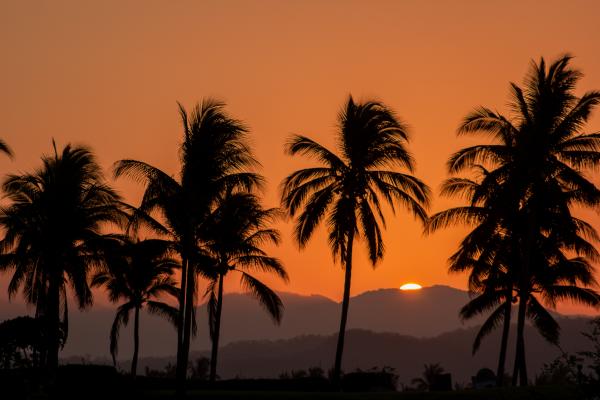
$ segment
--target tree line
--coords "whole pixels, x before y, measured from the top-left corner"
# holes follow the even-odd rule
[[[320,224],[326,228],[332,256],[344,269],[344,287],[338,341],[330,379],[339,386],[350,296],[354,243],[363,242],[373,268],[384,258],[385,207],[393,212],[401,207],[422,223],[426,234],[462,223],[472,227],[449,260],[449,272],[467,272],[472,300],[459,311],[462,318],[489,314],[474,341],[473,352],[493,329],[502,328],[497,374],[499,386],[504,382],[508,338],[514,304],[517,309],[517,338],[512,385],[528,383],[525,350],[524,325],[527,318],[549,342],[558,343],[560,327],[548,311],[560,301],[569,300],[597,307],[600,303],[592,264],[600,258],[594,245],[599,237],[593,226],[573,213],[580,207],[598,209],[600,192],[589,176],[600,164],[600,133],[584,133],[585,125],[600,100],[600,92],[590,91],[578,97],[574,92],[582,73],[571,67],[568,54],[547,65],[544,59],[533,62],[522,86],[510,83],[510,114],[506,116],[482,106],[466,116],[458,130],[459,135],[483,134],[487,142],[458,150],[446,163],[450,177],[442,186],[440,195],[457,197],[465,204],[429,216],[431,190],[414,175],[415,162],[408,148],[410,138],[406,126],[389,106],[374,100],[358,102],[349,96],[339,115],[334,151],[305,136],[292,135],[284,149],[291,156],[308,156],[316,165],[291,173],[281,184],[281,208],[264,208],[261,198],[265,181],[249,143],[249,131],[244,123],[227,114],[224,103],[208,99],[188,110],[179,105],[183,134],[179,149],[179,172],[174,176],[142,160],[118,160],[112,168],[114,178],[126,177],[144,186],[141,202],[135,206],[125,203],[107,181],[90,148],[68,145],[42,157],[42,166],[30,173],[8,175],[1,186],[9,203],[0,209],[0,225],[5,234],[0,243],[0,270],[13,272],[8,287],[9,297],[21,290],[27,302],[35,306],[35,315],[44,328],[36,360],[52,377],[57,371],[59,350],[68,338],[68,291],[82,310],[93,303],[91,287],[102,287],[118,307],[110,332],[110,352],[116,363],[120,328],[133,317],[134,350],[130,375],[136,377],[140,335],[139,318],[142,309],[169,319],[177,330],[176,393],[184,395],[191,339],[197,330],[194,307],[205,298],[212,346],[208,379],[216,379],[225,276],[236,275],[242,287],[254,296],[276,324],[282,320],[283,305],[278,295],[254,275],[257,271],[272,274],[287,282],[288,275],[281,261],[268,254],[265,245],[279,244],[280,234],[273,224],[285,214],[294,218],[294,238],[302,250]],[[0,141],[0,151],[12,156],[9,146]],[[205,292],[199,292],[199,281],[206,283]]]

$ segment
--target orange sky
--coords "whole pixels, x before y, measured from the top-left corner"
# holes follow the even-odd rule
[[[177,147],[181,137],[176,100],[188,106],[209,95],[227,101],[229,112],[247,123],[252,131],[252,142],[269,183],[265,196],[267,205],[278,205],[278,184],[284,176],[306,163],[286,157],[281,147],[290,133],[301,133],[332,145],[337,113],[349,92],[359,99],[375,97],[390,105],[412,129],[412,150],[417,161],[417,174],[436,191],[446,175],[444,164],[451,152],[469,143],[454,136],[459,120],[476,105],[484,105],[505,110],[509,80],[520,82],[531,58],[553,58],[567,51],[577,56],[575,63],[585,74],[580,90],[600,89],[599,3],[594,1],[245,1],[30,1],[0,1],[0,134],[17,153],[14,162],[0,157],[0,172],[27,171],[38,165],[40,154],[51,151],[51,136],[61,145],[72,142],[91,145],[106,168],[120,158],[138,158],[175,173],[178,164]],[[383,262],[372,272],[361,250],[356,259],[352,293],[383,287],[396,287],[409,281],[465,287],[465,276],[448,276],[445,263],[465,230],[455,229],[423,238],[420,227],[404,212],[390,222],[385,237],[388,252]],[[322,232],[300,253],[292,240],[290,223],[282,225],[284,244],[273,252],[284,260],[292,280],[288,286],[270,280],[275,288],[306,294],[317,293],[340,299],[343,275],[333,264]],[[141,189],[123,180],[115,183],[130,202],[137,203]],[[433,212],[453,203],[434,197]],[[600,113],[590,123],[589,130],[600,130]],[[590,220],[600,229],[600,218],[589,212]],[[239,290],[231,281],[230,290]],[[0,282],[5,287],[6,275]]]

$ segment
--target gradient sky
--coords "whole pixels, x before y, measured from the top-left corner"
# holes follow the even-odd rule
[[[283,144],[290,133],[302,133],[330,146],[333,142],[337,113],[349,93],[359,99],[376,98],[391,106],[412,129],[411,147],[417,162],[417,175],[437,192],[445,175],[445,161],[451,153],[470,142],[454,135],[461,118],[474,107],[482,104],[505,112],[509,81],[521,82],[532,58],[553,58],[566,52],[576,55],[574,64],[586,73],[579,90],[600,89],[599,3],[595,1],[149,1],[0,1],[0,135],[17,153],[13,162],[0,157],[0,172],[28,171],[38,165],[40,154],[50,152],[52,136],[60,146],[70,142],[92,146],[106,170],[119,158],[137,158],[176,174],[178,162],[177,148],[182,136],[176,100],[189,107],[197,101],[210,96],[226,101],[230,113],[250,126],[253,146],[268,180],[264,203],[271,206],[278,205],[278,185],[284,176],[307,163],[284,155]],[[373,272],[361,250],[356,256],[352,294],[382,287],[397,287],[410,280],[424,285],[443,284],[465,288],[465,275],[448,276],[446,260],[466,230],[454,229],[423,238],[420,226],[407,214],[401,213],[390,221],[384,238],[388,249],[384,260]],[[343,275],[339,266],[333,265],[322,231],[301,253],[291,239],[291,223],[283,223],[284,243],[272,252],[283,259],[291,277],[289,286],[267,278],[276,289],[308,294],[318,293],[337,299],[341,298]],[[130,203],[137,204],[142,188],[124,180],[114,183]],[[432,211],[438,211],[454,203],[434,196]],[[600,130],[600,113],[592,118],[589,130]],[[600,218],[594,213],[585,213],[598,229]],[[232,280],[225,289],[240,290]],[[582,313],[585,309],[568,307],[562,309]],[[6,287],[6,276],[0,279],[0,290]]]

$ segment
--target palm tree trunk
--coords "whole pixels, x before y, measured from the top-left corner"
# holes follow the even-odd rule
[[[517,344],[517,350],[520,354],[519,359],[519,376],[520,380],[519,382],[520,386],[528,386],[528,377],[526,364],[525,341],[524,337],[525,323],[525,318],[528,300],[527,294],[525,296],[523,303],[522,312],[520,309],[520,314],[522,314],[520,324],[520,329],[518,329]]]
[[[509,290],[507,290],[506,298],[504,307],[505,307],[503,326],[499,358],[497,372],[497,386],[499,387],[503,386],[505,369],[506,357],[507,348],[510,329],[512,306],[512,288]]]
[[[532,249],[535,244],[536,229],[537,225],[536,221],[535,203],[533,203],[530,212],[527,214],[525,223],[522,232],[525,232],[524,242],[520,249],[521,267],[519,281],[519,304],[517,326],[517,337],[515,361],[513,379],[513,386],[516,386],[518,374],[520,386],[527,386],[528,382],[526,363],[525,344],[524,337],[525,321],[529,294],[530,290],[529,285],[530,279],[529,275]]]
[[[47,303],[43,303],[38,300],[36,307],[36,312],[35,317],[37,321],[38,325],[42,332],[45,332],[47,328]],[[38,345],[39,349],[38,350],[39,356],[38,363],[38,367],[42,369],[47,366],[47,358],[48,344],[44,335],[42,337]]]
[[[209,379],[211,383],[214,383],[216,379],[217,359],[218,355],[218,351],[220,332],[221,315],[222,311],[223,291],[223,287],[224,275],[220,273],[219,278],[219,285],[217,301],[217,306],[215,318],[215,324],[213,333],[211,354],[210,365],[210,375]]]
[[[521,386],[527,386],[528,380],[526,366],[525,353],[524,332],[526,311],[527,299],[526,294],[521,294],[520,293],[517,325],[517,338],[515,360],[512,381],[513,386],[516,386],[518,381]],[[521,293],[525,293],[525,291],[521,291]]]
[[[181,280],[179,298],[178,323],[177,326],[177,355],[176,378],[176,398],[183,398],[185,394],[185,389],[186,369],[183,364],[183,356],[182,352],[183,348],[183,338],[185,314],[186,285],[187,281],[187,277],[188,261],[186,256],[182,255]]]
[[[181,356],[180,377],[182,384],[182,394],[185,395],[185,383],[187,375],[192,329],[192,321],[194,310],[195,280],[195,276],[194,265],[188,262],[186,285],[185,308],[184,328],[182,341]]]
[[[352,264],[352,254],[354,234],[354,229],[351,227],[348,237],[347,251],[345,257],[345,277],[343,298],[342,305],[342,310],[336,352],[333,376],[333,380],[335,385],[341,388],[341,372],[342,358],[344,346],[345,332],[349,307],[351,282]]]
[[[135,310],[134,321],[134,350],[131,368],[131,376],[135,379],[137,373],[137,369],[139,350],[139,321],[140,307],[136,306]]]
[[[55,378],[58,366],[58,360],[60,336],[60,288],[58,283],[59,279],[51,277],[48,288],[46,324],[47,328],[46,336],[47,344],[47,370],[50,378],[53,379]]]

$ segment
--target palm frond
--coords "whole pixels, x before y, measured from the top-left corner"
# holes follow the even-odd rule
[[[283,314],[283,304],[278,295],[264,284],[246,272],[240,271],[241,275],[241,281],[242,287],[249,291],[259,302],[262,307],[266,310],[276,324],[280,324]]]

